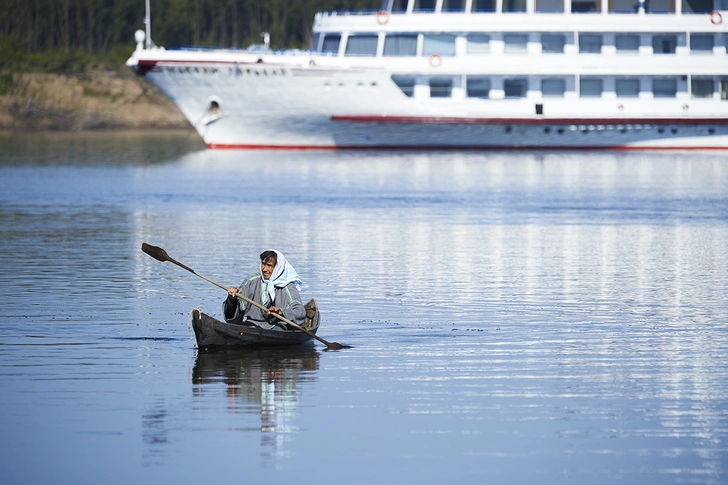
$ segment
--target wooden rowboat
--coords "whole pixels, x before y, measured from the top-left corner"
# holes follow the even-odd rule
[[[204,313],[198,309],[193,309],[191,313],[192,317],[192,326],[200,349],[225,347],[230,348],[293,345],[301,344],[311,340],[311,336],[299,330],[278,328],[270,329],[264,329],[256,326],[232,324],[222,322]],[[312,299],[304,306],[306,310],[306,318],[302,327],[314,334],[318,331],[320,315],[314,299]]]

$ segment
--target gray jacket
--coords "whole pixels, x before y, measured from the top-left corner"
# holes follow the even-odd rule
[[[287,329],[284,323],[272,315],[267,317],[262,310],[243,300],[236,298],[237,302],[231,302],[229,297],[223,303],[223,314],[227,323],[231,323],[255,326],[267,329],[276,328]],[[299,325],[304,325],[306,314],[299,294],[293,282],[282,288],[275,288],[275,295],[272,305],[281,309],[284,317]],[[262,305],[262,278],[260,273],[248,275],[238,289],[240,295],[248,298]]]

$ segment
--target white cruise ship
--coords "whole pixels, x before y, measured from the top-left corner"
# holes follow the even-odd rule
[[[325,12],[316,14],[313,24],[314,41],[310,51],[271,51],[266,44],[244,50],[218,48],[169,50],[154,46],[148,34],[137,32],[137,49],[126,63],[154,84],[177,105],[210,148],[352,148],[497,149],[520,148],[576,149],[728,149],[728,0],[385,0],[380,11]]]

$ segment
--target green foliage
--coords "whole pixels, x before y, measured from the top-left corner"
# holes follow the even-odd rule
[[[0,15],[0,66],[29,65],[36,69],[57,70],[73,70],[78,63],[98,62],[102,59],[112,62],[123,60],[133,51],[135,30],[144,29],[144,0],[4,0]],[[292,47],[307,48],[311,40],[311,25],[317,11],[376,9],[382,4],[380,0],[151,0],[152,38],[156,44],[170,47],[190,45],[195,46],[222,46],[241,47],[262,42],[261,32],[271,33],[271,45],[275,48]]]

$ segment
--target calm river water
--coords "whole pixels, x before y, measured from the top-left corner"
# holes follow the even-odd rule
[[[0,467],[3,484],[255,483],[430,484],[728,484],[728,153],[436,152],[314,152],[206,151],[192,135],[151,134],[0,135]],[[189,311],[196,307],[219,317],[223,291],[169,263],[161,263],[140,252],[142,241],[165,248],[171,256],[214,280],[236,285],[257,267],[257,254],[268,248],[280,249],[303,277],[303,298],[316,297],[322,311],[321,337],[354,347],[330,353],[319,343],[285,351],[204,352],[196,350],[189,328]]]

